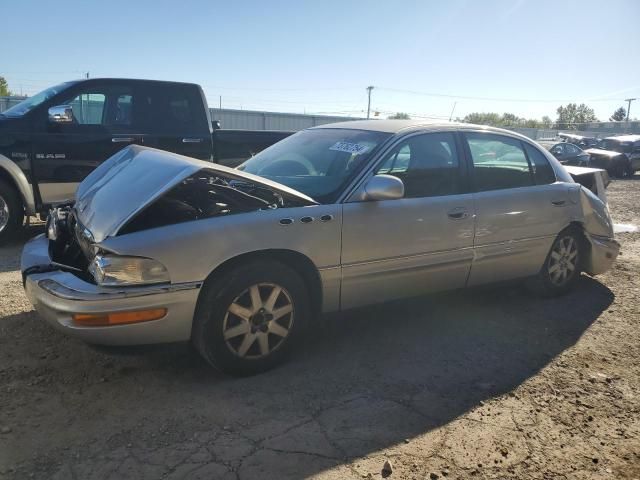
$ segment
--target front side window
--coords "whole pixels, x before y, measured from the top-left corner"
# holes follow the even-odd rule
[[[79,125],[100,125],[105,124],[105,104],[106,98],[103,93],[81,93],[67,103],[72,107],[74,119],[74,122]]]
[[[391,136],[389,133],[350,129],[319,128],[306,130],[290,136],[266,149],[237,167],[243,171],[273,180],[301,192],[322,203],[330,203],[338,197],[344,188],[363,167],[374,151],[379,145]]]
[[[467,140],[473,163],[473,173],[476,190],[481,191],[497,190],[529,186],[533,185],[533,176],[526,156],[520,141],[511,138],[498,135],[479,133],[469,133],[465,135]]]
[[[405,186],[405,198],[429,197],[458,194],[462,192],[461,177],[459,171],[459,163],[454,134],[450,133],[433,133],[413,136],[402,142],[385,158],[376,173],[392,175],[402,180]]]

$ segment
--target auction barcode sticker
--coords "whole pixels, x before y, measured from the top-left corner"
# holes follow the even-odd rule
[[[330,150],[344,152],[353,154],[357,155],[365,153],[369,148],[369,146],[360,144],[341,141],[336,143],[330,147]]]

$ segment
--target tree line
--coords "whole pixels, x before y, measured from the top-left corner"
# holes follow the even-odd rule
[[[601,122],[596,116],[593,109],[585,104],[568,103],[566,106],[562,105],[558,107],[556,111],[557,116],[554,121],[548,116],[543,116],[542,119],[535,119],[520,117],[511,113],[505,113],[501,114],[493,112],[477,112],[471,113],[462,118],[457,117],[455,121],[484,125],[500,127],[523,127],[545,129],[576,130],[586,130],[588,126],[587,123]],[[609,117],[609,121],[622,121],[626,120],[626,108],[620,107]],[[399,112],[389,117],[391,119],[407,119],[411,117],[408,114]]]

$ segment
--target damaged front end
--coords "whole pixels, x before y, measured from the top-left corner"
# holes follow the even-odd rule
[[[312,199],[287,187],[254,175],[165,152],[136,146],[131,146],[118,153],[99,167],[80,184],[74,202],[53,208],[47,220],[48,262],[27,267],[24,273],[57,269],[72,272],[82,280],[108,287],[171,283],[170,275],[164,266],[152,259],[126,256],[126,252],[117,255],[102,245],[106,239],[160,227],[209,218],[277,208],[316,205]]]

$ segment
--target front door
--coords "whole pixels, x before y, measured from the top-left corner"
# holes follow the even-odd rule
[[[569,192],[567,184],[556,181],[552,168],[545,156],[530,144],[510,137],[486,133],[464,133],[468,155],[472,161],[472,177],[475,188],[474,199],[477,214],[474,247],[474,258],[468,282],[470,286],[534,275],[541,269],[556,235],[570,223],[570,207]]]
[[[52,123],[48,121],[46,110],[42,112],[39,131],[34,135],[34,169],[42,202],[48,204],[73,198],[78,184],[95,168],[102,162],[127,145],[141,142],[141,136],[136,132],[133,122],[133,93],[130,87],[95,83],[69,92],[69,97],[57,102],[61,105],[71,105],[73,112],[73,121],[69,123]]]
[[[401,179],[405,186],[405,198],[395,200],[346,202],[343,207],[342,288],[341,303],[342,309],[440,290],[464,287],[473,257],[474,209],[472,195],[467,191],[456,133],[415,134],[399,142],[380,164],[375,173],[393,175]]]

